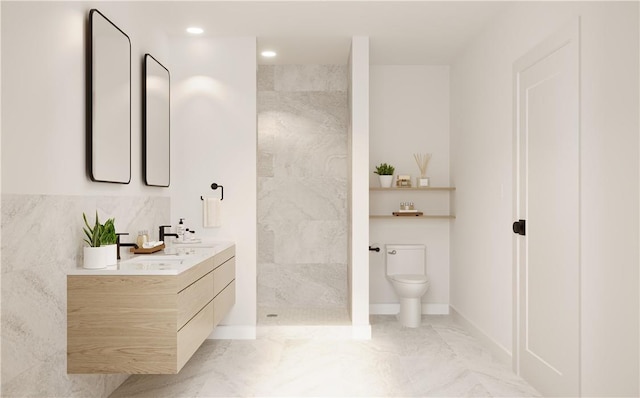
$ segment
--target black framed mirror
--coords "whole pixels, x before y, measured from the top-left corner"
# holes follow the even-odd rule
[[[146,184],[152,186],[169,187],[170,182],[170,71],[150,54],[145,54],[143,69],[143,149],[143,171]]]
[[[92,181],[128,184],[131,179],[131,43],[128,35],[96,9],[91,9],[89,15],[89,29],[87,75],[87,157],[88,173]]]

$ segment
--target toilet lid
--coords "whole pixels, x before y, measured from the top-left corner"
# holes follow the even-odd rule
[[[426,275],[404,274],[397,274],[392,276],[393,279],[399,282],[408,283],[424,283],[428,281],[428,279]]]

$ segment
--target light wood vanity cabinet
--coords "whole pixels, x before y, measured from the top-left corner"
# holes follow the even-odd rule
[[[67,275],[67,372],[73,374],[102,373],[153,374],[176,374],[181,369],[235,303],[235,246],[231,246],[176,275],[89,275]]]

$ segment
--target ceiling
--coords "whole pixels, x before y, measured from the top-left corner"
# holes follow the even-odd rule
[[[489,24],[495,16],[509,6],[509,2],[457,1],[289,1],[282,2],[262,1],[202,1],[198,2],[178,1],[135,3],[146,8],[146,18],[160,18],[163,28],[169,36],[186,36],[185,29],[189,26],[201,26],[205,31],[204,36],[256,36],[258,41],[258,52],[267,49],[275,50],[279,56],[270,60],[258,57],[260,64],[346,64],[351,37],[361,35],[370,37],[370,58],[372,64],[446,64]]]

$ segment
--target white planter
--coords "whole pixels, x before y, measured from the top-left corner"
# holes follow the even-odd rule
[[[83,267],[87,269],[97,269],[106,268],[107,264],[108,251],[106,246],[104,247],[83,247]]]
[[[112,265],[116,265],[117,263],[117,244],[113,244],[111,245],[104,246],[106,254],[106,264],[107,266]]]
[[[380,186],[383,188],[387,188],[391,187],[393,180],[393,175],[379,175]]]

